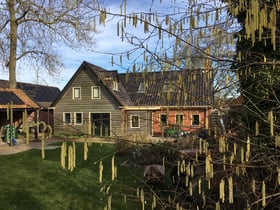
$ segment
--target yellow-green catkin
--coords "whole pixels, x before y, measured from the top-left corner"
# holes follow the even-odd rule
[[[220,203],[221,202],[217,201],[215,206],[215,210],[220,210],[221,208],[220,207]]]
[[[206,178],[207,180],[213,177],[213,170],[212,159],[210,153],[208,153],[206,157],[205,164],[205,172]]]
[[[245,156],[246,160],[246,162],[248,162],[250,157],[250,138],[248,135],[247,140],[247,148]]]
[[[274,124],[273,113],[271,110],[268,114],[268,119],[270,126],[270,132],[271,136],[274,136]]]
[[[255,126],[255,135],[258,136],[259,134],[259,125],[258,121],[256,121]]]
[[[140,198],[142,206],[142,210],[146,209],[145,208],[145,198],[144,191],[145,190],[141,189],[140,194]]]
[[[262,184],[262,206],[264,207],[266,204],[266,188],[265,181],[263,181]]]
[[[224,185],[225,187],[225,183],[223,179],[220,181],[219,188],[219,197],[222,201],[223,204],[225,200],[225,191],[224,193],[225,190]]]
[[[76,166],[76,146],[74,141],[72,142],[73,152],[73,168],[77,167]]]
[[[223,136],[222,135],[219,139],[219,152],[224,153],[226,150],[226,138]]]
[[[112,195],[109,195],[108,197],[107,206],[107,210],[112,210]]]
[[[229,176],[228,179],[228,186],[229,184],[228,188],[229,192],[228,191],[229,195],[229,203],[232,204],[234,202],[233,197],[233,181],[232,176]]]
[[[65,164],[66,150],[66,142],[64,142],[66,141],[62,142],[61,147],[61,166],[64,170],[65,168]]]
[[[42,133],[41,148],[41,153],[42,159],[45,159],[45,134],[43,131]]]
[[[85,139],[84,146],[84,160],[87,160],[88,156],[88,144],[86,140]]]
[[[153,209],[155,209],[157,206],[157,200],[155,194],[153,194],[152,208]]]
[[[112,181],[114,181],[115,177],[115,156],[112,156],[112,161],[111,159],[112,164],[111,162],[112,176]]]
[[[103,165],[102,161],[100,161],[99,166],[99,183],[102,183],[103,177]]]
[[[71,145],[69,145],[68,148],[68,170],[73,171],[73,158],[72,160],[73,156],[73,149]]]
[[[276,135],[275,138],[275,146],[276,148],[280,147],[280,135]]]

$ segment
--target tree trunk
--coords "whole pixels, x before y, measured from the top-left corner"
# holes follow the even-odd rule
[[[9,65],[9,87],[12,88],[16,88],[16,59],[17,41],[17,27],[18,29],[17,23],[15,9],[15,0],[8,0],[8,4],[10,16],[10,46]]]

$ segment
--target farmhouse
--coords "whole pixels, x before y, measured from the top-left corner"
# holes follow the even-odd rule
[[[78,133],[96,137],[133,136],[139,138],[145,138],[149,136],[156,136],[163,135],[165,130],[169,128],[180,128],[181,131],[192,132],[202,128],[208,128],[209,119],[213,101],[213,95],[212,76],[211,71],[196,70],[170,71],[132,73],[119,73],[115,70],[107,70],[84,61],[59,95],[52,105],[55,119],[54,126],[56,135],[63,133]]]

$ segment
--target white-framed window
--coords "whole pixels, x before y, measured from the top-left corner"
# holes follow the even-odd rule
[[[113,84],[113,90],[118,91],[118,82],[114,81]]]
[[[140,128],[140,119],[139,115],[131,115],[131,128]]]
[[[144,84],[142,81],[139,85],[137,92],[140,93],[144,93],[145,88],[144,90]]]
[[[92,86],[92,92],[91,96],[92,94],[92,99],[99,99],[100,97],[100,87],[98,86]]]
[[[74,115],[74,123],[77,124],[83,124],[83,113],[81,112],[75,112]]]
[[[167,115],[165,114],[161,114],[160,117],[160,126],[166,126],[167,124]]]
[[[200,124],[200,115],[198,114],[193,114],[192,117],[192,126],[199,126]]]
[[[71,124],[71,113],[69,112],[63,112],[63,122],[66,124]]]
[[[183,114],[176,114],[176,124],[179,125],[183,125],[183,121],[184,119]]]
[[[81,87],[73,87],[73,99],[81,99]]]

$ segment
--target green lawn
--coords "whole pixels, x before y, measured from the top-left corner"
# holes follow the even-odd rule
[[[141,176],[142,170],[130,170],[127,168],[119,166],[120,162],[124,161],[124,158],[116,157],[115,160],[118,167],[118,177],[115,181],[111,181],[111,158],[115,150],[114,145],[104,144],[93,144],[89,147],[88,158],[87,162],[83,160],[83,143],[76,143],[77,155],[76,168],[71,173],[68,169],[63,170],[60,165],[60,148],[52,150],[45,150],[45,160],[41,159],[41,150],[32,150],[12,155],[4,156],[0,156],[1,177],[0,180],[0,209],[6,210],[13,209],[27,210],[33,209],[37,210],[42,209],[52,210],[73,209],[82,209],[80,210],[92,209],[97,210],[104,209],[108,202],[108,196],[112,196],[112,209],[141,209],[140,198],[136,200],[136,190],[135,186],[141,182],[137,177]],[[102,158],[104,167],[103,174],[104,178],[102,184],[99,183],[99,162]],[[126,203],[123,201],[126,196]]]

